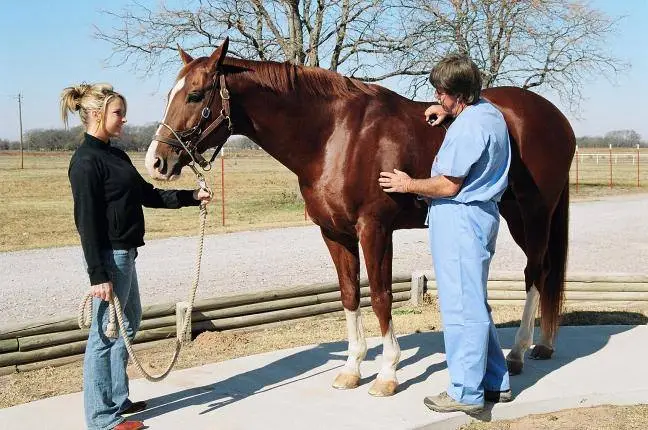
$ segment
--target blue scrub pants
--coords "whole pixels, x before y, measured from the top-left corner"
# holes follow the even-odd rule
[[[486,288],[490,262],[494,253],[499,224],[499,211],[495,202],[460,203],[449,200],[432,200],[429,210],[429,226],[430,244],[436,277],[440,310],[443,324],[447,365],[449,370],[450,382],[447,392],[455,400],[465,404],[484,404],[484,390],[503,391],[510,389],[507,367],[487,302],[487,292]]]

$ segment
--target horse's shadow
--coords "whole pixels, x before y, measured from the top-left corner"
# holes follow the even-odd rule
[[[149,399],[147,409],[140,413],[132,415],[132,419],[144,420],[192,405],[207,405],[207,409],[201,412],[202,414],[210,412],[254,395],[262,393],[330,371],[342,366],[344,354],[346,347],[346,342],[331,343],[316,345],[308,349],[304,349],[254,369],[243,372],[213,383]],[[313,370],[322,366],[326,368],[313,372]]]
[[[605,347],[613,336],[623,333],[640,325],[648,324],[648,318],[643,313],[623,311],[576,311],[567,313],[562,317],[563,325],[559,328],[553,357],[548,360],[532,360],[526,355],[523,373],[510,377],[512,391],[516,396],[533,386],[541,379],[555,371],[581,358],[586,357],[599,351]],[[500,341],[503,347],[509,348],[514,344],[515,332],[520,322],[519,320],[497,325]],[[487,403],[484,411],[473,418],[483,421],[491,421],[493,404]],[[598,324],[595,330],[588,330],[587,335],[582,336],[578,328],[572,326],[591,324],[594,323]],[[540,334],[537,328],[533,339],[539,339]],[[539,318],[536,322],[536,327],[539,323]]]
[[[336,370],[344,365],[347,342],[335,342],[317,345],[307,349],[303,349],[254,369],[249,370],[212,383],[149,399],[147,410],[132,416],[132,419],[145,420],[193,405],[207,405],[201,414],[205,414],[252,396],[272,390],[329,372],[332,380]],[[551,360],[533,361],[526,359],[524,373],[510,378],[513,392],[517,395],[535,384],[539,379],[579,358],[588,356],[603,348],[612,336],[629,330],[637,325],[648,323],[648,318],[642,314],[627,312],[608,312],[608,320],[625,322],[632,325],[612,325],[599,327],[594,334],[580,340],[575,331],[567,329],[560,330],[556,342],[556,353]],[[399,369],[415,366],[425,358],[436,353],[443,353],[443,334],[438,331],[406,335],[398,338],[402,352],[415,352],[400,362]],[[417,369],[416,376],[400,381],[398,395],[405,395],[410,387],[425,382],[431,374],[446,369],[446,362],[434,362],[421,370]],[[515,327],[499,329],[500,340],[503,347],[510,348],[514,343]],[[368,349],[366,360],[375,360],[383,347],[379,345]],[[360,380],[361,385],[369,383],[376,377],[375,372]],[[481,420],[490,420],[490,407],[477,418]],[[445,387],[429,387],[441,392]],[[600,313],[592,312],[600,322]]]
[[[147,409],[140,413],[132,415],[129,419],[145,420],[193,405],[208,405],[201,414],[208,413],[254,395],[267,392],[275,389],[329,372],[333,382],[334,372],[343,366],[346,356],[347,342],[335,342],[316,345],[310,348],[301,350],[255,369],[249,370],[210,384],[196,387],[149,399]],[[399,367],[414,365],[423,358],[443,350],[442,333],[425,333],[399,337],[399,344],[403,352],[412,349],[415,353],[399,363]],[[446,365],[442,362],[427,367],[423,372],[413,379],[402,381],[398,391],[403,391],[413,384],[424,381],[434,372],[445,369]],[[376,360],[382,349],[382,345],[368,348],[365,361]],[[360,382],[363,385],[373,380],[377,374],[373,373],[364,377]]]

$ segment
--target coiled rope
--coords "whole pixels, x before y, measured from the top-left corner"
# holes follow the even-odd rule
[[[204,238],[207,211],[205,202],[200,203],[200,230],[197,253],[193,283],[190,294],[189,305],[186,311],[183,321],[182,329],[177,332],[175,350],[172,360],[162,373],[155,375],[148,373],[144,368],[139,360],[136,356],[132,347],[131,340],[128,336],[124,325],[123,314],[120,302],[117,296],[113,293],[109,302],[109,322],[105,331],[106,336],[110,338],[118,338],[117,328],[116,330],[115,320],[117,320],[117,326],[124,340],[125,346],[134,364],[142,376],[151,382],[157,382],[163,380],[170,372],[174,366],[178,358],[185,334],[190,324],[192,311],[199,280]],[[92,304],[93,294],[90,292],[85,295],[79,307],[78,318],[78,323],[80,328],[90,328],[92,320]],[[199,174],[199,185],[206,190],[212,195],[211,191],[206,185],[203,176]]]

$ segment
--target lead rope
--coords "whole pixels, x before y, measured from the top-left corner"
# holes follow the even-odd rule
[[[157,375],[149,374],[144,368],[136,356],[132,347],[131,341],[126,332],[123,319],[123,312],[118,297],[113,293],[109,305],[109,321],[105,333],[108,338],[117,338],[118,336],[115,326],[115,318],[117,319],[118,327],[129,355],[141,375],[151,382],[157,382],[163,380],[170,372],[174,366],[179,355],[185,334],[190,324],[192,311],[199,280],[204,238],[207,211],[206,203],[201,202],[200,207],[200,231],[193,283],[190,295],[189,304],[184,317],[182,329],[177,332],[175,351],[172,360],[166,369],[161,373]],[[78,323],[80,328],[90,328],[92,320],[92,294],[90,291],[84,298],[79,307],[78,318]],[[207,190],[212,196],[212,192],[206,184],[204,176],[194,170],[198,177],[198,183],[201,188]]]

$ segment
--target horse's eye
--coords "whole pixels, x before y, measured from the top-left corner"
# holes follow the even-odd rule
[[[189,93],[187,97],[187,102],[190,103],[195,103],[200,102],[203,98],[204,96],[202,92],[191,92],[193,93]]]

